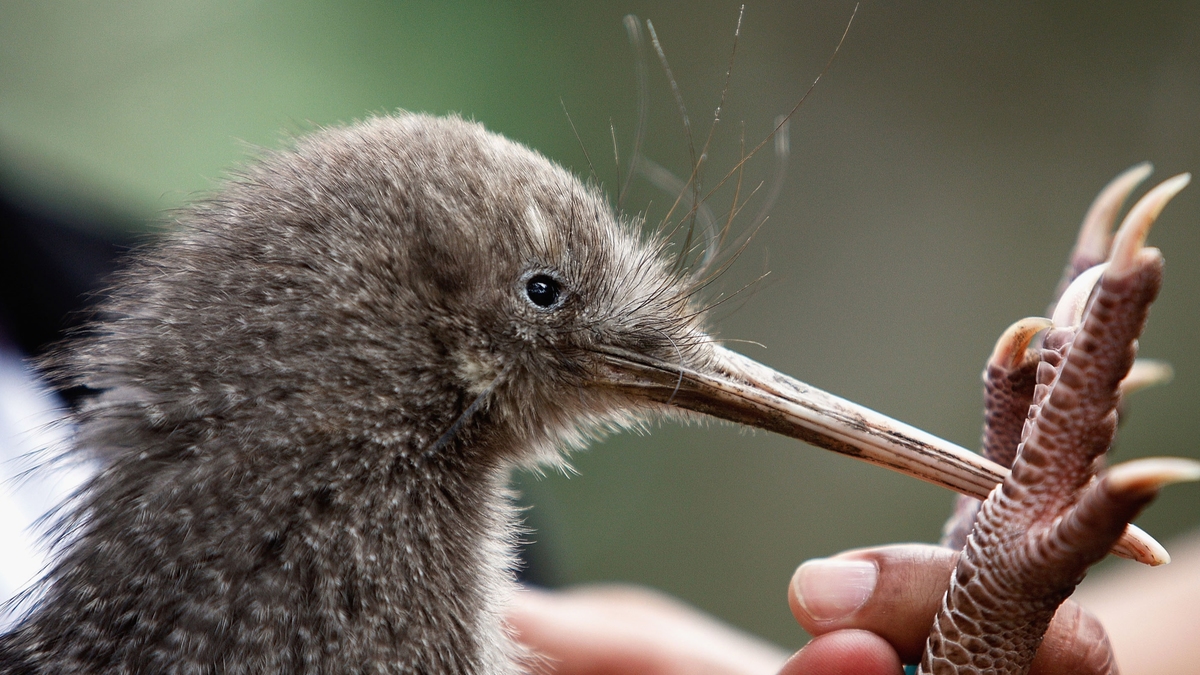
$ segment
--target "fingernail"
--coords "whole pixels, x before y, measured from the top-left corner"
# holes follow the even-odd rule
[[[875,562],[832,558],[809,560],[800,566],[793,580],[794,589],[799,602],[809,616],[818,621],[829,621],[847,616],[865,604],[875,588],[878,574]]]

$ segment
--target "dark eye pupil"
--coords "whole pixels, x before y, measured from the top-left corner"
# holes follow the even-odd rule
[[[536,275],[527,282],[526,291],[529,298],[534,304],[540,307],[547,308],[553,305],[558,301],[560,294],[560,285],[556,280],[546,275]]]

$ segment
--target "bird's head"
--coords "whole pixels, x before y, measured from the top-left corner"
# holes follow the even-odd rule
[[[108,323],[110,332],[122,331],[122,321],[142,328],[84,350],[91,362],[137,371],[131,380],[155,395],[130,397],[173,402],[157,412],[164,425],[186,426],[188,416],[238,427],[293,440],[341,429],[356,441],[391,444],[407,457],[433,459],[462,453],[515,461],[545,458],[603,428],[625,424],[655,413],[702,413],[776,431],[891,466],[908,465],[892,456],[899,445],[924,451],[933,438],[799,383],[719,346],[707,336],[695,278],[682,270],[661,239],[617,218],[602,194],[540,155],[465,120],[401,114],[316,133],[254,164],[210,201],[183,214],[180,231],[139,259],[108,308],[123,320]],[[106,387],[104,367],[92,367],[92,386]],[[932,478],[918,459],[909,471]]]

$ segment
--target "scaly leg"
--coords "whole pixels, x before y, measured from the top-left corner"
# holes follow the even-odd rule
[[[1190,180],[1186,174],[1164,181],[1134,206],[1111,242],[1109,233],[1124,198],[1150,171],[1145,164],[1121,174],[1100,196],[1089,213],[1066,272],[1051,319],[1027,319],[1015,324],[1002,336],[984,372],[986,409],[984,452],[994,460],[1012,467],[1012,475],[982,503],[960,500],[943,542],[964,548],[930,635],[919,673],[1026,673],[1056,608],[1069,596],[1089,566],[1104,557],[1127,525],[1166,483],[1200,478],[1200,463],[1176,459],[1143,459],[1104,469],[1103,456],[1113,441],[1122,390],[1169,376],[1169,369],[1151,363],[1132,370],[1137,339],[1162,282],[1163,260],[1159,250],[1144,247],[1145,235],[1164,205]],[[1033,338],[1045,329],[1039,345]]]

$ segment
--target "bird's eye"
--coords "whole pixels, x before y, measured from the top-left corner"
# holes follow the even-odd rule
[[[546,274],[539,274],[532,277],[527,281],[526,288],[527,297],[535,305],[541,308],[549,308],[553,306],[559,301],[561,293],[561,287],[558,281]]]

